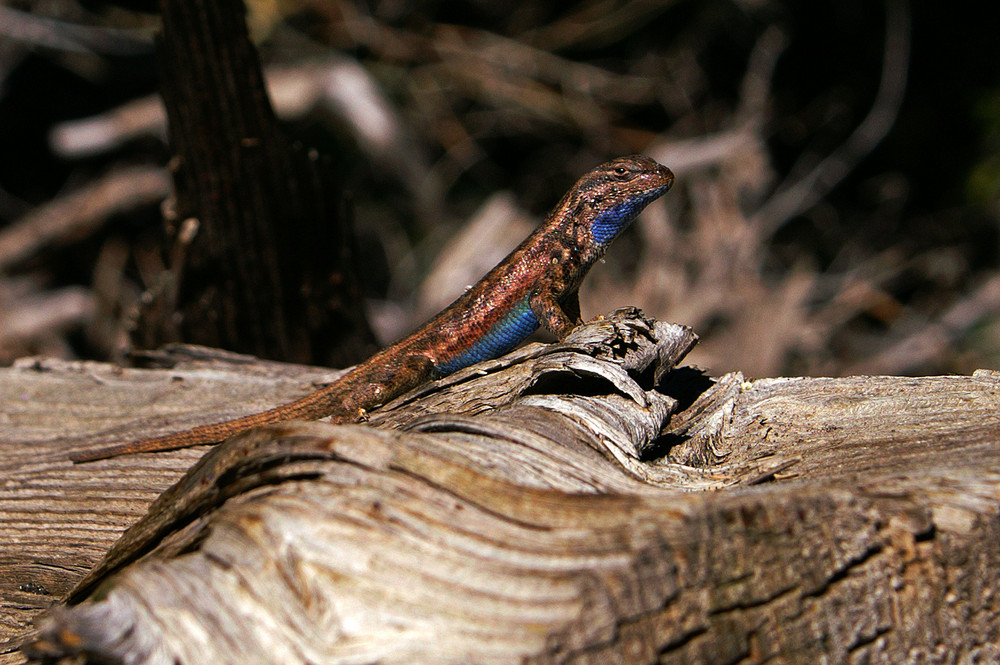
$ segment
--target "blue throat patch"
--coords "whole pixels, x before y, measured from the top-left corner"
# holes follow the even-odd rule
[[[625,201],[596,218],[591,226],[591,233],[596,243],[603,245],[610,244],[650,202],[659,197],[664,191],[660,189],[656,189],[645,194]]]

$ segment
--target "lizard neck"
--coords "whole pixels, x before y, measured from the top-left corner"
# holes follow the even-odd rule
[[[599,213],[595,213],[589,224],[594,243],[606,251],[608,247],[631,223],[642,210],[651,202],[663,194],[666,188],[647,191],[624,199],[612,208]]]
[[[561,268],[576,288],[593,264],[603,257],[613,242],[650,203],[664,194],[672,183],[672,175],[663,185],[634,191],[610,186],[596,187],[584,180],[566,194],[536,233],[538,241],[547,252],[553,271]],[[535,241],[534,234],[525,244]]]

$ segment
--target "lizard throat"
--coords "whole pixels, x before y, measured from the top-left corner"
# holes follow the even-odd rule
[[[627,199],[618,205],[604,212],[591,223],[590,228],[594,241],[601,245],[608,245],[624,230],[647,205],[667,191],[668,187],[664,187],[650,190],[639,195]]]

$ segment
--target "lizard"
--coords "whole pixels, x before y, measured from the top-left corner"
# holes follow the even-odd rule
[[[430,380],[440,378],[472,364],[509,353],[540,326],[562,339],[580,322],[578,289],[589,268],[603,256],[611,243],[649,203],[664,194],[673,185],[674,173],[650,158],[635,154],[603,163],[582,176],[545,218],[542,224],[483,278],[415,332],[371,356],[337,380],[297,400],[239,418],[144,440],[120,443],[70,454],[73,462],[87,462],[123,454],[169,450],[219,442],[245,430],[275,422],[329,418],[333,423],[363,422],[367,412]]]

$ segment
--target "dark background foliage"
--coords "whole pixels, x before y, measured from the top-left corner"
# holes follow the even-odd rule
[[[489,264],[506,249],[468,230],[467,220],[497,217],[493,232],[513,245],[583,171],[616,153],[648,152],[676,169],[679,184],[616,247],[583,294],[586,316],[633,304],[655,316],[692,325],[704,340],[694,360],[717,372],[739,368],[753,375],[964,372],[1000,366],[1000,277],[997,270],[1000,163],[1000,48],[995,35],[999,9],[988,3],[916,3],[645,0],[563,3],[263,0],[251,3],[249,20],[265,65],[289,72],[339,72],[314,78],[326,82],[304,109],[279,112],[290,135],[328,156],[350,193],[372,319],[386,341],[418,323],[447,289],[476,279],[469,255]],[[129,166],[165,166],[171,155],[155,116],[156,103],[133,104],[158,90],[152,36],[158,20],[151,4],[42,0],[0,3],[0,361],[31,354],[122,360],[127,356],[129,315],[156,271],[162,212],[155,195],[112,207],[82,229],[68,225],[30,251],[15,256],[19,235],[53,205]],[[103,147],[87,152],[58,147],[58,136],[99,138]],[[907,85],[901,106],[879,102],[885,82]],[[82,126],[84,120],[107,112],[117,123]],[[788,191],[793,204],[778,215],[773,205]],[[855,143],[869,122],[874,140]],[[144,129],[126,132],[126,116]]]

